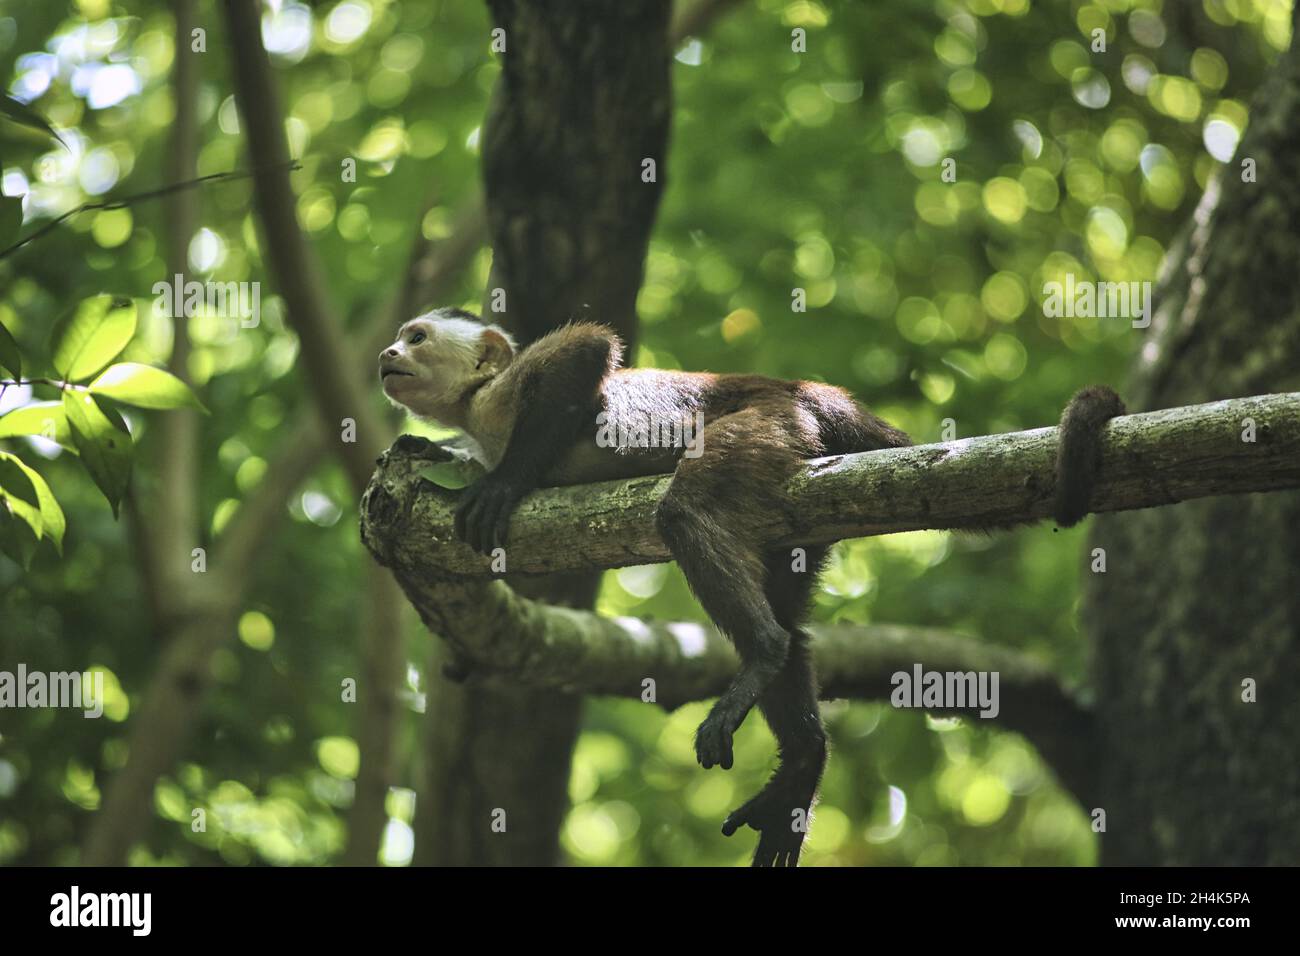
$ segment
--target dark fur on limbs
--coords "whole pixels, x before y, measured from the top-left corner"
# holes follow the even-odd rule
[[[733,735],[757,702],[780,746],[780,764],[763,791],[727,817],[722,832],[729,837],[746,824],[761,834],[752,863],[757,866],[796,866],[827,754],[826,737],[820,719],[808,638],[800,626],[827,549],[806,549],[803,570],[796,570],[793,551],[764,551],[764,543],[749,532],[749,516],[782,507],[784,486],[804,458],[834,452],[863,450],[907,443],[907,437],[842,399],[842,393],[805,384],[790,395],[761,395],[741,410],[717,418],[704,428],[702,457],[682,460],[657,512],[657,527],[708,615],[733,641],[741,659],[741,669],[696,732],[696,752],[702,767],[732,767]]]
[[[622,352],[617,339],[610,335],[578,335],[574,335],[558,360],[527,367],[519,377],[516,415],[504,456],[495,469],[465,490],[455,512],[456,533],[477,551],[486,554],[506,544],[510,517],[522,498],[540,485],[545,477],[595,419],[602,381]],[[571,325],[565,332],[582,328]]]
[[[807,637],[800,625],[827,549],[808,549],[803,571],[796,571],[791,551],[770,552],[754,529],[753,515],[787,507],[785,485],[806,458],[911,444],[907,436],[862,408],[843,390],[819,383],[782,381],[758,376],[619,369],[619,342],[606,328],[577,322],[547,336],[520,353],[501,376],[513,380],[509,440],[497,467],[464,492],[457,513],[457,534],[482,553],[505,543],[509,517],[524,494],[549,482],[577,479],[565,457],[595,424],[598,411],[616,418],[692,419],[703,424],[697,458],[677,450],[665,466],[662,448],[646,458],[646,474],[675,465],[673,481],[656,511],[657,528],[705,611],[736,646],[742,666],[696,733],[697,757],[704,768],[733,766],[733,735],[756,704],[763,712],[780,746],[781,764],[763,791],[729,816],[722,831],[729,836],[746,825],[760,832],[755,865],[796,865],[827,754]],[[634,448],[618,455],[626,463],[639,457]]]
[[[727,817],[722,829],[728,837],[746,824],[761,834],[753,859],[754,866],[795,866],[811,819],[812,806],[827,757],[827,738],[820,719],[817,690],[808,636],[800,626],[828,548],[805,548],[803,570],[795,570],[794,550],[770,552],[765,561],[767,576],[765,593],[781,627],[786,628],[791,641],[783,667],[761,696],[758,703],[780,747],[780,766],[760,793]]]

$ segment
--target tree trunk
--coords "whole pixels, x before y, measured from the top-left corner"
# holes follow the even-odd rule
[[[670,114],[668,0],[529,2],[489,0],[496,27],[504,32],[503,72],[482,137],[487,214],[495,258],[484,317],[508,326],[525,344],[576,317],[588,315],[615,328],[630,343],[636,339],[635,305],[649,236],[661,191]],[[431,678],[424,787],[418,805],[416,863],[447,865],[548,865],[558,861],[558,831],[568,807],[567,790],[571,750],[580,723],[581,699],[560,692],[479,684],[454,686],[435,673]],[[528,582],[527,595],[579,607],[590,607],[598,576],[586,574]]]
[[[1107,572],[1089,575],[1083,622],[1091,639],[1102,761],[1097,767],[1106,817],[1101,859],[1108,864],[1206,865],[1293,864],[1300,859],[1300,740],[1294,733],[1300,711],[1300,493],[1281,492],[1204,500],[1098,519],[1091,546],[1105,549]],[[1238,157],[1208,191],[1184,241],[1170,253],[1156,314],[1130,394],[1133,407],[1157,408],[1297,388],[1300,384],[1300,122],[1300,58],[1294,43],[1257,97]],[[1243,182],[1243,159],[1254,159],[1257,182]],[[1269,442],[1269,422],[1257,421],[1256,442]],[[1257,684],[1257,703],[1243,700],[1247,680]]]
[[[489,0],[495,22],[505,33],[504,68],[483,133],[483,161],[488,218],[494,250],[493,286],[506,292],[504,319],[526,343],[578,316],[587,315],[616,329],[630,345],[636,334],[635,299],[641,284],[645,252],[664,183],[664,165],[671,111],[667,0],[528,2]]]

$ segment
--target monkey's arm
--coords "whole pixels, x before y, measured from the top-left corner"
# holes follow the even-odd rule
[[[514,375],[515,415],[504,454],[494,469],[463,492],[454,517],[457,535],[483,555],[506,543],[510,517],[521,499],[536,488],[569,451],[587,427],[594,430],[602,382],[617,361],[621,350],[616,336],[599,326],[575,325],[556,331],[523,351],[507,374]]]

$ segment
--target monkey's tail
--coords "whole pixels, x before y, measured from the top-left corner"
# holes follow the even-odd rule
[[[1058,437],[1053,517],[1060,527],[1072,527],[1089,513],[1091,496],[1101,458],[1101,430],[1109,419],[1127,413],[1123,401],[1115,391],[1105,386],[1089,386],[1077,392],[1067,405],[1062,415]]]

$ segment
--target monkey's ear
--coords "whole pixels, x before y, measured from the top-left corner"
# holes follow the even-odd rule
[[[512,361],[514,357],[514,350],[510,341],[507,337],[495,329],[486,328],[482,331],[479,341],[479,355],[475,369],[481,369],[486,366],[494,368],[499,372],[507,367]]]

